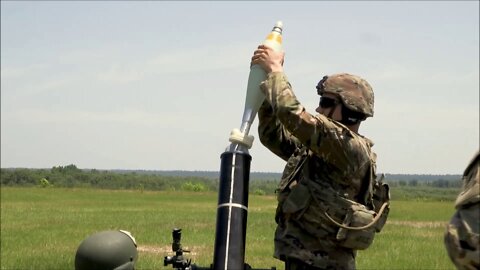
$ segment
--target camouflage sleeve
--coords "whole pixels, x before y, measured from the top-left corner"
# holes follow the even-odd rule
[[[258,115],[259,120],[258,131],[260,140],[262,144],[275,154],[284,160],[287,161],[289,157],[293,154],[294,150],[300,145],[300,142],[294,137],[288,131],[283,128],[283,126],[279,120],[275,115],[270,104],[268,101],[264,101],[259,110]]]
[[[267,79],[261,83],[261,89],[264,93],[266,97],[266,101],[271,105],[272,112],[281,123],[286,130],[312,151],[326,160],[340,167],[349,166],[352,155],[352,150],[356,150],[361,149],[361,141],[353,139],[352,132],[342,125],[327,118],[320,114],[314,116],[308,113],[303,106],[299,103],[285,74],[276,72],[268,74]]]
[[[462,184],[462,191],[458,196],[455,203],[455,208],[459,209],[464,206],[467,206],[474,203],[480,203],[480,151],[478,151],[474,157],[470,162],[464,172],[462,179],[463,183]]]

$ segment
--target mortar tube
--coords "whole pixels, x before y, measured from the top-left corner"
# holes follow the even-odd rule
[[[248,198],[249,178],[251,158],[247,148],[239,144],[231,144],[229,148],[221,155],[221,161],[219,189],[215,239],[213,269],[218,270],[245,269],[245,253],[246,231],[248,208]]]

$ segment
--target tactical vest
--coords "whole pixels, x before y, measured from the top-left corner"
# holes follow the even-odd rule
[[[356,250],[366,249],[372,242],[376,232],[380,232],[384,225],[388,216],[390,195],[388,185],[383,182],[383,178],[377,179],[375,173],[375,160],[372,159],[359,188],[359,192],[352,194],[351,185],[347,180],[343,182],[337,181],[327,181],[312,176],[319,173],[314,171],[319,166],[312,167],[313,160],[318,158],[305,148],[301,148],[287,164],[282,180],[277,191],[279,204],[277,209],[276,220],[279,225],[293,219],[309,234],[321,239],[327,239],[335,245]],[[323,168],[328,174],[328,164],[324,164]]]

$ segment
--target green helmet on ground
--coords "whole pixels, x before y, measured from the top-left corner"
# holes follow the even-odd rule
[[[330,76],[324,76],[322,80],[318,84],[316,88],[319,95],[323,95],[325,93],[330,93],[339,96],[346,107],[352,111],[359,112],[365,115],[365,117],[372,117],[374,113],[374,93],[372,88],[368,82],[362,78],[358,76],[346,73],[340,73],[338,74],[334,74]]]
[[[137,245],[134,237],[127,231],[120,230],[118,231],[104,231],[96,233],[86,238],[80,245],[77,250],[75,258],[75,270],[133,270],[138,256],[137,251]]]

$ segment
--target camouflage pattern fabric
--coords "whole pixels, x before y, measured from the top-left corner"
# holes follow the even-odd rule
[[[463,176],[463,180],[462,191],[457,198],[455,205],[457,210],[447,226],[444,239],[446,248],[450,258],[458,269],[480,269],[480,238],[479,238],[480,224],[480,150],[467,167]]]
[[[275,234],[275,257],[284,261],[288,258],[293,258],[320,269],[355,269],[355,250],[342,248],[336,238],[338,230],[323,215],[324,207],[332,207],[332,201],[336,196],[371,205],[371,196],[365,196],[364,187],[375,173],[375,155],[371,150],[373,143],[368,139],[350,130],[345,126],[320,114],[314,115],[309,114],[296,98],[285,74],[281,73],[270,73],[260,87],[266,98],[259,111],[259,125],[258,129],[260,140],[269,150],[287,162],[277,191],[278,201],[276,220],[278,225]]]

